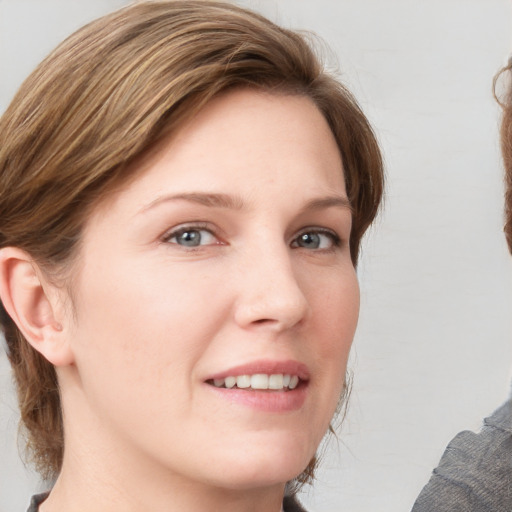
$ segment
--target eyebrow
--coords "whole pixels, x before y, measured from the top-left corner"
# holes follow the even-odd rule
[[[335,207],[344,209],[348,209],[353,214],[353,208],[348,198],[344,196],[338,195],[334,195],[325,197],[313,199],[307,202],[305,206],[301,210],[302,212],[320,210]]]
[[[238,197],[220,193],[206,193],[192,192],[190,193],[181,193],[173,195],[166,195],[158,197],[147,205],[143,207],[141,211],[144,212],[157,206],[163,203],[182,200],[198,204],[209,207],[223,208],[235,210],[241,210],[245,207],[242,199]]]
[[[145,212],[163,203],[182,200],[198,204],[209,207],[230,209],[239,211],[245,208],[244,200],[240,197],[221,193],[209,193],[191,192],[189,193],[182,193],[171,195],[166,195],[158,197],[142,208],[140,212]],[[353,209],[347,197],[340,195],[333,195],[324,197],[316,198],[309,200],[301,209],[301,213],[318,210],[327,209],[333,207],[347,209],[353,213]]]

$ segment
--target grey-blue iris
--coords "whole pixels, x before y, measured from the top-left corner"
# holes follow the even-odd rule
[[[201,233],[196,230],[192,230],[188,231],[185,231],[177,236],[177,243],[184,246],[193,247],[198,246],[201,242]]]
[[[303,233],[299,238],[297,242],[298,245],[307,248],[318,248],[320,245],[320,237],[318,234],[314,233]]]

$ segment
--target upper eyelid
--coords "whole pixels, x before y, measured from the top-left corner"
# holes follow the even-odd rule
[[[317,226],[308,226],[301,229],[294,234],[292,239],[296,238],[302,234],[310,232],[314,232],[322,234],[330,235],[336,238],[341,240],[343,237],[335,230],[328,228]]]
[[[337,234],[335,230],[331,228],[324,227],[315,225],[308,225],[298,230],[297,233],[301,233],[311,231],[315,231],[329,233]]]

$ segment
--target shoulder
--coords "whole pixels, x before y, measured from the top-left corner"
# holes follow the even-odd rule
[[[499,512],[510,512],[512,508],[512,398],[491,416],[485,419],[483,429],[477,434],[467,431],[459,433],[449,444],[437,467],[415,503],[412,512],[447,511],[453,512],[464,511],[482,512],[486,511]]]
[[[39,494],[32,496],[29,508],[28,508],[27,512],[37,512],[40,504],[47,498],[49,493],[47,492],[45,493]]]
[[[294,496],[289,496],[284,498],[283,505],[283,511],[286,512],[306,512],[306,511],[299,502]]]
[[[285,497],[283,503],[283,508],[284,512],[307,512],[301,505],[296,498],[292,496],[293,497]],[[49,493],[47,492],[42,494],[34,495],[31,499],[30,505],[27,512],[37,512],[40,504],[47,498]]]

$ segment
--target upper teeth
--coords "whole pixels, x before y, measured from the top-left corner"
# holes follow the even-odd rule
[[[214,379],[213,384],[217,387],[233,388],[235,385],[239,388],[250,388],[260,390],[270,389],[273,390],[281,390],[287,388],[291,390],[295,389],[299,382],[299,377],[295,375],[283,374],[273,374],[269,375],[265,374],[256,374],[252,375],[229,376],[222,379]]]

